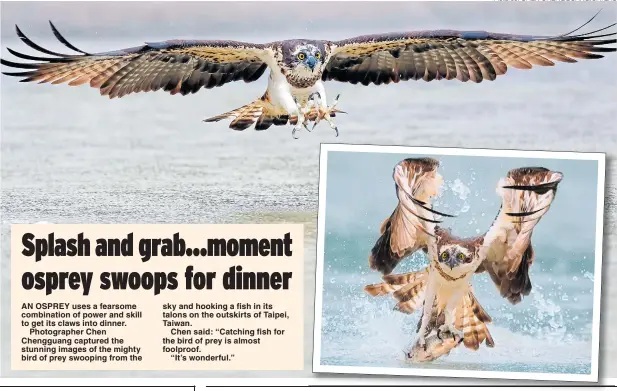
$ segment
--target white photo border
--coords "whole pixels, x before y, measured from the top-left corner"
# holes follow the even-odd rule
[[[606,157],[604,153],[580,152],[562,152],[515,150],[456,148],[396,146],[358,144],[330,144],[322,143],[320,149],[317,242],[313,356],[313,373],[361,374],[376,375],[450,377],[488,379],[542,380],[584,382],[599,382],[599,368],[598,364],[599,354],[602,265]],[[435,155],[551,159],[596,161],[598,165],[596,227],[592,340],[592,362],[590,374],[564,374],[488,371],[450,370],[436,369],[370,367],[362,366],[343,366],[321,365],[322,314],[323,294],[326,191],[328,152],[361,152],[390,154]]]

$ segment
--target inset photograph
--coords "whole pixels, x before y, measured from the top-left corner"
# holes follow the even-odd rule
[[[321,148],[319,197],[314,372],[583,381],[597,381],[604,197],[605,154],[587,153],[323,144]]]

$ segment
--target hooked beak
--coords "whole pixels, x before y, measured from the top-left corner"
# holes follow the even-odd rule
[[[449,257],[444,263],[452,270],[454,267],[458,266],[459,262],[456,258],[457,257]]]
[[[311,71],[314,70],[315,67],[317,63],[317,59],[313,56],[309,56],[309,57],[307,60],[307,64]]]

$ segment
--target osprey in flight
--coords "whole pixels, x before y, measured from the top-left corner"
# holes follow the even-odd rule
[[[369,260],[370,267],[383,273],[385,282],[366,286],[364,290],[373,296],[392,294],[398,301],[395,309],[409,314],[422,305],[423,311],[418,326],[418,340],[406,357],[414,361],[431,361],[448,352],[462,342],[466,347],[476,350],[483,341],[491,348],[495,344],[486,325],[492,320],[475,298],[470,281],[473,274],[487,272],[503,297],[515,305],[532,290],[529,271],[535,256],[531,241],[533,229],[548,211],[555,197],[558,185],[564,176],[560,173],[540,167],[527,167],[510,170],[497,184],[497,193],[502,199],[501,206],[496,218],[486,233],[472,238],[459,238],[438,225],[435,215],[454,217],[431,209],[431,201],[443,180],[438,171],[439,161],[429,158],[405,159],[395,167],[393,177],[399,202],[393,213],[382,223],[380,236],[373,248]],[[419,249],[427,252],[430,266],[420,271],[395,275],[390,273],[401,260]]]
[[[555,37],[493,33],[482,31],[435,30],[368,35],[337,41],[294,39],[261,44],[220,40],[174,40],[147,43],[135,47],[99,53],[86,53],[68,42],[50,22],[53,33],[62,44],[80,54],[61,54],[41,47],[28,38],[16,27],[17,35],[25,44],[38,51],[54,57],[38,57],[7,49],[10,53],[21,59],[39,61],[35,63],[19,63],[1,59],[3,65],[27,70],[19,72],[4,72],[5,75],[23,77],[22,81],[57,84],[66,83],[72,86],[88,83],[110,98],[122,97],[131,93],[163,90],[175,94],[195,93],[203,87],[209,89],[236,81],[252,82],[259,79],[268,67],[270,72],[267,90],[260,98],[240,108],[205,120],[209,122],[231,118],[230,129],[243,130],[254,124],[256,130],[264,130],[273,125],[294,124],[292,135],[312,122],[326,120],[338,135],[338,130],[332,119],[340,111],[336,107],[338,97],[328,106],[323,82],[333,80],[368,86],[410,80],[458,80],[478,83],[505,74],[508,66],[527,70],[535,66],[553,66],[555,61],[572,63],[579,59],[594,59],[603,57],[599,52],[612,52],[617,49],[603,45],[615,43],[616,39],[602,39],[615,34],[596,34],[615,25],[584,34],[570,35],[579,29]]]

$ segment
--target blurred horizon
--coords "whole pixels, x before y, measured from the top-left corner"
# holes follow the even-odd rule
[[[34,40],[54,39],[48,24],[49,19],[69,41],[97,41],[101,40],[114,41],[135,38],[137,45],[146,41],[174,39],[232,39],[250,42],[254,40],[265,41],[299,38],[328,39],[332,40],[343,39],[358,35],[431,29],[478,30],[507,33],[537,35],[560,35],[581,26],[602,9],[599,15],[579,32],[586,32],[607,26],[615,20],[617,7],[594,3],[508,2],[462,2],[458,1],[432,2],[387,2],[355,2],[353,8],[349,7],[350,2],[260,2],[224,2],[216,1],[194,2],[99,2],[74,2],[2,2],[0,36],[3,41],[17,39],[14,27],[17,23],[25,34]],[[490,18],[483,17],[489,12]]]

